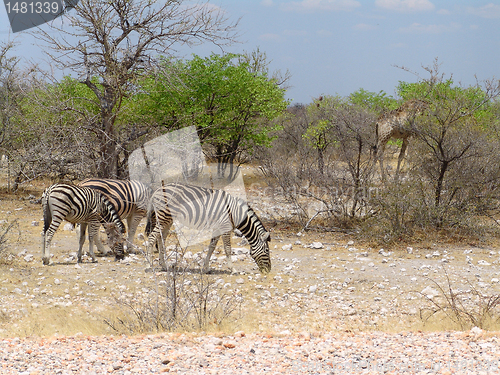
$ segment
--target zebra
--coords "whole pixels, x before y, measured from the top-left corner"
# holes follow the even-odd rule
[[[270,234],[265,228],[253,209],[241,199],[233,197],[224,191],[177,183],[170,183],[156,190],[153,194],[148,208],[146,231],[148,237],[146,254],[151,254],[151,246],[158,244],[160,265],[163,269],[167,268],[165,263],[163,242],[172,224],[174,219],[185,226],[196,229],[212,229],[212,237],[203,267],[202,272],[208,272],[210,258],[221,235],[229,268],[234,272],[231,256],[231,243],[230,234],[233,229],[240,231],[247,239],[251,247],[250,254],[263,274],[271,271],[271,264],[269,248]],[[152,224],[155,218],[156,223]]]
[[[57,183],[47,188],[42,195],[42,204],[44,220],[44,228],[42,234],[43,239],[42,244],[42,259],[44,266],[50,263],[49,247],[53,236],[63,220],[65,220],[73,224],[78,223],[82,223],[89,224],[89,252],[93,262],[97,262],[96,258],[93,251],[93,240],[97,235],[101,223],[114,223],[116,227],[121,233],[125,233],[125,227],[113,205],[105,196],[96,190],[89,188],[61,183]],[[82,258],[82,248],[85,241],[85,226],[80,229],[79,248],[77,262],[81,264]],[[117,260],[123,258],[123,241],[117,241],[113,247],[116,255]],[[114,226],[104,226],[108,231],[112,231]]]
[[[79,183],[78,185],[98,190],[108,198],[114,206],[121,219],[127,221],[128,236],[126,244],[128,250],[132,249],[134,237],[138,226],[140,222],[147,214],[147,206],[152,193],[152,189],[139,181],[131,180],[121,180],[107,179],[89,178]],[[107,253],[97,235],[95,240],[98,250],[102,253]]]

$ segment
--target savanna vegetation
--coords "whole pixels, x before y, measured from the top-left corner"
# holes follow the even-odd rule
[[[413,82],[399,82],[395,96],[361,89],[346,96],[320,92],[312,103],[291,104],[285,99],[290,73],[270,72],[267,54],[259,49],[243,54],[221,53],[180,59],[175,54],[175,47],[205,42],[224,48],[237,40],[237,23],[230,23],[219,9],[208,4],[190,5],[184,1],[81,0],[68,15],[69,25],[38,34],[39,40],[47,46],[51,63],[71,74],[58,79],[36,67],[26,67],[16,55],[15,41],[0,46],[0,161],[7,172],[9,194],[13,194],[32,181],[78,181],[88,177],[129,178],[128,161],[132,152],[157,136],[188,127],[195,127],[207,160],[217,165],[218,177],[232,180],[243,163],[251,164],[260,173],[252,185],[287,204],[288,215],[266,215],[266,225],[286,224],[298,231],[343,232],[379,243],[414,241],[431,232],[443,238],[481,239],[497,237],[500,200],[500,81],[491,80],[464,87],[440,70],[437,60],[424,70],[426,77]],[[206,329],[207,324],[218,325],[242,305],[239,294],[225,294],[224,279],[212,280],[206,275],[188,274],[187,267],[180,272],[151,278],[152,289],[138,295],[124,295],[113,302],[129,310],[130,322],[120,316],[103,320],[113,331],[130,333],[178,329]],[[386,151],[387,179],[383,179],[378,161],[375,125],[378,119],[413,98],[427,102],[426,110],[415,115],[409,126],[413,134],[400,175],[396,176],[391,154],[399,152],[400,141],[391,141]],[[462,306],[448,279],[448,287],[436,284],[446,302],[434,304],[426,318],[446,314],[459,323],[480,325],[499,303],[498,293],[486,298],[480,293],[473,293],[484,308],[478,313]],[[14,220],[0,228],[0,263],[11,262],[6,236],[20,225]],[[346,282],[328,281],[340,291]],[[320,252],[326,263],[333,259],[330,253]],[[331,274],[335,264],[318,273]]]
[[[499,120],[499,81],[478,82],[470,86],[462,86],[440,71],[438,62],[424,68],[427,76],[414,82],[399,82],[394,98],[383,92],[371,92],[361,89],[345,97],[329,93],[318,93],[318,99],[308,103],[290,105],[285,96],[289,73],[269,72],[267,55],[258,49],[243,55],[217,54],[178,59],[173,52],[176,45],[210,42],[218,46],[226,46],[237,40],[237,23],[229,23],[220,10],[209,6],[188,7],[179,2],[116,1],[87,0],[80,2],[68,16],[72,27],[39,33],[38,38],[50,48],[52,62],[59,67],[69,69],[73,73],[58,80],[35,67],[25,68],[16,56],[15,43],[3,44],[0,51],[0,150],[8,158],[9,186],[14,191],[21,185],[38,178],[77,180],[90,176],[128,178],[127,161],[131,152],[156,136],[189,126],[195,126],[206,157],[217,164],[219,175],[231,180],[242,163],[250,162],[259,167],[267,185],[277,189],[294,210],[293,220],[300,228],[356,232],[383,241],[392,241],[411,237],[429,229],[463,235],[495,230],[499,199],[500,172],[497,161],[500,155]],[[404,162],[401,178],[395,178],[389,162],[388,179],[383,180],[377,163],[375,125],[377,118],[411,99],[425,100],[429,107],[412,122],[413,137]],[[386,156],[398,151],[399,142],[392,142]]]

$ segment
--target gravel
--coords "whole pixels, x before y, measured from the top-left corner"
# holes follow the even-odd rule
[[[0,341],[0,373],[5,374],[151,374],[165,372],[188,374],[349,374],[403,373],[422,374],[436,373],[443,374],[464,374],[495,373],[499,371],[500,348],[498,336],[476,328],[466,332],[413,333],[405,332],[395,334],[378,332],[342,333],[316,333],[304,332],[292,335],[288,332],[273,335],[238,332],[231,336],[200,334],[177,334],[173,333],[142,336],[104,336],[98,337],[86,336],[35,338],[8,338]]]
[[[473,329],[469,331],[419,332],[422,325],[418,314],[426,301],[421,294],[435,298],[440,286],[445,287],[451,282],[455,290],[467,290],[472,285],[488,297],[500,294],[500,255],[496,247],[476,247],[446,244],[408,247],[402,250],[371,248],[359,241],[349,240],[347,236],[313,233],[274,232],[272,246],[273,272],[267,277],[260,275],[247,253],[249,248],[233,248],[238,274],[227,273],[223,252],[210,265],[216,272],[208,278],[222,287],[220,293],[233,293],[243,296],[242,315],[233,326],[248,331],[225,335],[203,334],[164,334],[141,336],[86,336],[114,331],[86,331],[83,327],[96,325],[110,315],[106,307],[116,308],[114,294],[143,296],[154,285],[155,275],[144,272],[145,263],[138,255],[132,255],[119,263],[103,258],[96,264],[75,264],[77,240],[74,232],[59,230],[51,250],[55,266],[42,268],[39,252],[39,227],[28,225],[35,216],[31,215],[21,241],[13,244],[14,264],[0,268],[0,334],[10,338],[0,338],[0,374],[152,374],[162,372],[189,374],[326,374],[431,373],[452,374],[500,373],[500,333]],[[63,331],[67,316],[83,324],[77,330]],[[200,255],[195,250],[184,255],[184,260],[196,261]],[[43,316],[46,310],[55,313]],[[436,329],[446,329],[444,323]]]

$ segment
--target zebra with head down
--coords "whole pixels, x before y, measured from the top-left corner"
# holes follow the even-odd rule
[[[271,264],[269,247],[270,235],[252,208],[241,199],[233,197],[224,191],[177,183],[172,183],[159,188],[153,193],[148,210],[146,232],[148,236],[147,253],[151,255],[151,247],[157,243],[159,250],[159,260],[161,268],[166,269],[163,243],[174,220],[190,228],[201,230],[208,229],[212,231],[212,237],[203,267],[203,273],[208,271],[210,258],[221,235],[229,268],[234,272],[231,256],[231,249],[230,234],[233,229],[239,230],[249,242],[251,248],[250,254],[263,274],[271,271]]]
[[[152,193],[152,189],[139,181],[131,180],[124,180],[89,178],[79,183],[78,185],[90,188],[97,190],[106,196],[114,206],[120,218],[127,222],[128,235],[126,243],[127,251],[131,253],[134,238],[137,228],[141,220],[146,216],[148,204]],[[98,249],[102,253],[107,253],[98,237],[95,237],[95,243]]]
[[[50,263],[49,247],[53,236],[63,220],[67,221],[74,224],[79,223],[86,223],[89,227],[89,252],[93,262],[97,261],[93,251],[94,238],[97,236],[100,225],[106,223],[114,223],[115,226],[105,225],[106,230],[111,231],[116,227],[121,233],[125,233],[125,227],[120,218],[113,205],[105,196],[96,190],[85,187],[58,183],[47,188],[42,195],[42,204],[44,220],[44,228],[42,234],[43,239],[42,246],[42,259],[44,266]],[[85,239],[85,227],[82,227],[80,231],[79,247],[78,252],[78,263],[82,262],[82,250]],[[123,241],[115,241],[114,249],[117,260],[123,258]]]

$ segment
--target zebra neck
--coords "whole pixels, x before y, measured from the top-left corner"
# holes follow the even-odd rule
[[[249,211],[247,218],[236,227],[245,237],[248,241],[250,245],[252,245],[258,242],[259,234],[264,229],[258,218],[253,213]]]

